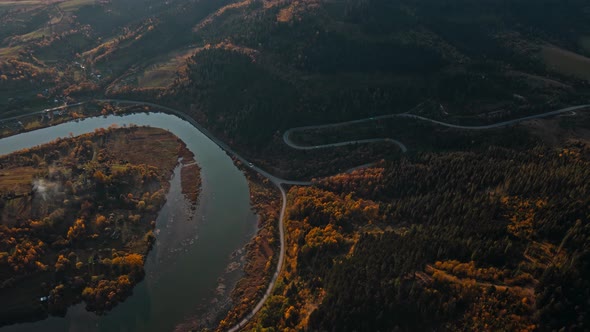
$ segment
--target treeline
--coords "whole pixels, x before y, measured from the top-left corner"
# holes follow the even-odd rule
[[[252,170],[246,170],[245,173],[248,178],[250,190],[251,204],[255,212],[259,217],[257,234],[246,246],[246,263],[244,267],[244,275],[238,282],[231,294],[233,304],[231,309],[219,323],[215,330],[224,331],[239,323],[252,309],[264,295],[276,269],[280,248],[279,232],[280,200],[281,194],[269,180]]]

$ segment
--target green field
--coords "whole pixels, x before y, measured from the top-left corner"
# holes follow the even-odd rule
[[[19,1],[9,0],[0,0],[0,7],[23,6],[30,6],[42,4],[44,3],[44,1],[26,0]]]
[[[179,70],[186,65],[186,61],[195,51],[193,48],[188,50],[174,52],[167,56],[167,59],[147,67],[137,78],[137,86],[143,88],[166,87],[173,83],[175,77],[178,70]]]
[[[13,47],[6,47],[0,48],[0,57],[13,57],[18,55],[18,53],[22,48],[22,46],[15,46]]]
[[[97,2],[94,0],[69,0],[64,2],[63,2],[59,5],[61,9],[67,12],[71,12],[75,11],[81,7],[87,5],[91,5]]]

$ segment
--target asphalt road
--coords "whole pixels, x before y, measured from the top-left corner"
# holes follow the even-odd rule
[[[494,124],[478,126],[467,126],[451,124],[415,115],[411,114],[400,114],[396,116],[399,117],[411,118],[429,122],[451,128],[461,129],[468,130],[484,130],[497,128],[509,126],[521,122],[529,120],[553,116],[558,115],[569,112],[581,111],[583,110],[590,109],[590,104],[582,105],[569,107],[549,112],[524,117],[512,120],[505,121]]]
[[[407,113],[392,114],[372,117],[349,121],[329,124],[306,126],[302,127],[292,128],[284,132],[283,137],[283,142],[292,148],[300,150],[311,150],[350,145],[380,142],[389,142],[398,145],[403,153],[407,152],[407,147],[400,141],[388,138],[381,138],[358,140],[347,141],[328,144],[311,146],[301,145],[293,142],[290,136],[294,132],[318,129],[324,129],[333,128],[369,122],[377,120],[395,118],[409,118],[424,121],[451,128],[467,130],[484,130],[504,127],[519,123],[524,121],[557,115],[570,112],[585,110],[590,108],[590,104],[564,108],[558,110],[497,123],[489,125],[475,126],[469,126],[457,125],[435,120],[420,116]]]

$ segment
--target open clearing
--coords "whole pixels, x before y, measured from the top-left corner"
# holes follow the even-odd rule
[[[36,5],[44,3],[43,1],[39,1],[31,0],[30,1],[26,0],[21,1],[5,0],[0,0],[0,6],[27,6]]]
[[[59,5],[61,9],[67,12],[72,12],[78,9],[83,6],[87,5],[91,5],[95,3],[95,0],[70,0],[60,3]]]
[[[33,167],[28,166],[24,166],[20,167],[5,169],[0,169],[0,192],[14,191],[16,195],[17,194],[22,194],[30,192],[34,175],[39,171]]]
[[[549,69],[562,74],[575,77],[582,79],[590,80],[590,58],[588,58],[579,54],[552,46],[544,46],[541,51],[541,55],[543,60]]]
[[[157,87],[165,87],[171,84],[176,76],[176,72],[186,65],[186,61],[195,51],[195,49],[191,49],[187,50],[179,51],[173,53],[168,56],[168,59],[154,64],[146,68],[146,70],[137,77],[137,85],[144,88]]]

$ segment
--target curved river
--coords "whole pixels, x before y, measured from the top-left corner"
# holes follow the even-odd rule
[[[186,143],[200,166],[203,186],[197,209],[192,212],[180,191],[179,167],[175,172],[165,206],[161,210],[156,223],[157,242],[146,260],[146,278],[134,288],[132,295],[103,317],[85,311],[83,303],[70,308],[65,318],[53,317],[33,323],[23,323],[0,328],[0,332],[43,331],[163,331],[184,330],[206,321],[203,317],[218,313],[241,274],[241,268],[233,271],[227,269],[228,265],[236,266],[240,261],[240,255],[235,255],[252,237],[256,230],[256,217],[251,210],[248,184],[244,175],[236,168],[231,159],[223,150],[189,123],[176,116],[163,113],[140,113],[121,116],[96,117],[62,124],[5,138],[0,140],[0,155],[46,143],[57,138],[86,133],[115,124],[120,126],[133,124],[167,129]]]

